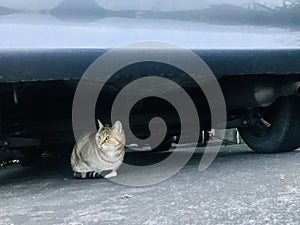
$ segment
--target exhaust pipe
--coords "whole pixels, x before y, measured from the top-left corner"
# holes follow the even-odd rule
[[[282,86],[281,90],[282,96],[296,95],[300,95],[300,82],[291,82],[287,84]]]
[[[270,79],[263,79],[259,80],[251,79],[252,80],[246,79],[248,80],[238,82],[238,87],[234,89],[232,87],[232,82],[227,83],[222,86],[224,95],[225,96],[226,104],[228,111],[233,111],[231,110],[239,109],[257,107],[265,107],[269,106],[275,102],[277,98],[282,97],[280,96],[300,95],[300,82],[292,82],[281,84],[281,82],[277,80],[271,82]]]
[[[300,82],[288,82],[290,83],[282,84],[278,84],[276,85],[263,88],[258,88],[254,93],[258,105],[264,107],[269,106],[275,102],[278,97],[285,96],[296,95],[300,95]]]

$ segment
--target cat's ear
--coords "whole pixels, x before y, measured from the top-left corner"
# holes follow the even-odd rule
[[[123,132],[122,131],[122,123],[120,121],[116,121],[113,126],[113,130],[119,133]]]
[[[98,119],[97,119],[99,127],[98,131],[102,130],[103,126],[104,127],[100,120]]]

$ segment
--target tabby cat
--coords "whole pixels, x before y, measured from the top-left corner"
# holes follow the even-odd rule
[[[98,119],[99,129],[96,134],[94,133],[90,133],[82,136],[74,147],[71,157],[71,164],[74,174],[73,173],[74,178],[102,178],[101,172],[106,171],[111,171],[110,173],[104,176],[104,178],[109,178],[117,176],[117,170],[123,162],[125,151],[125,135],[120,121],[115,122],[112,127],[107,126],[103,126],[99,119]]]

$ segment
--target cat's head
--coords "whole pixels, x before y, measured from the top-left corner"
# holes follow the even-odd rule
[[[122,125],[120,121],[116,121],[113,125],[112,127],[107,126],[103,126],[103,124],[98,119],[99,128],[96,134],[95,138],[98,148],[104,151],[112,151],[120,148],[124,146],[125,144],[125,136],[124,131]]]

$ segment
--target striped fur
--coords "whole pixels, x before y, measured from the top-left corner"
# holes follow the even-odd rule
[[[104,127],[98,119],[99,129],[96,134],[94,133],[89,133],[82,136],[74,147],[71,157],[71,165],[74,173],[73,174],[74,178],[84,179],[88,179],[101,178],[104,176],[104,178],[108,178],[116,176],[117,174],[116,170],[119,168],[123,161],[125,152],[124,146],[125,144],[125,135],[122,126],[121,122],[117,121],[112,127]],[[111,171],[111,173],[102,176],[102,171]]]
[[[79,172],[75,172],[73,173],[73,177],[77,179],[95,179],[104,178],[100,173],[93,171],[89,172],[85,172],[81,173]]]

